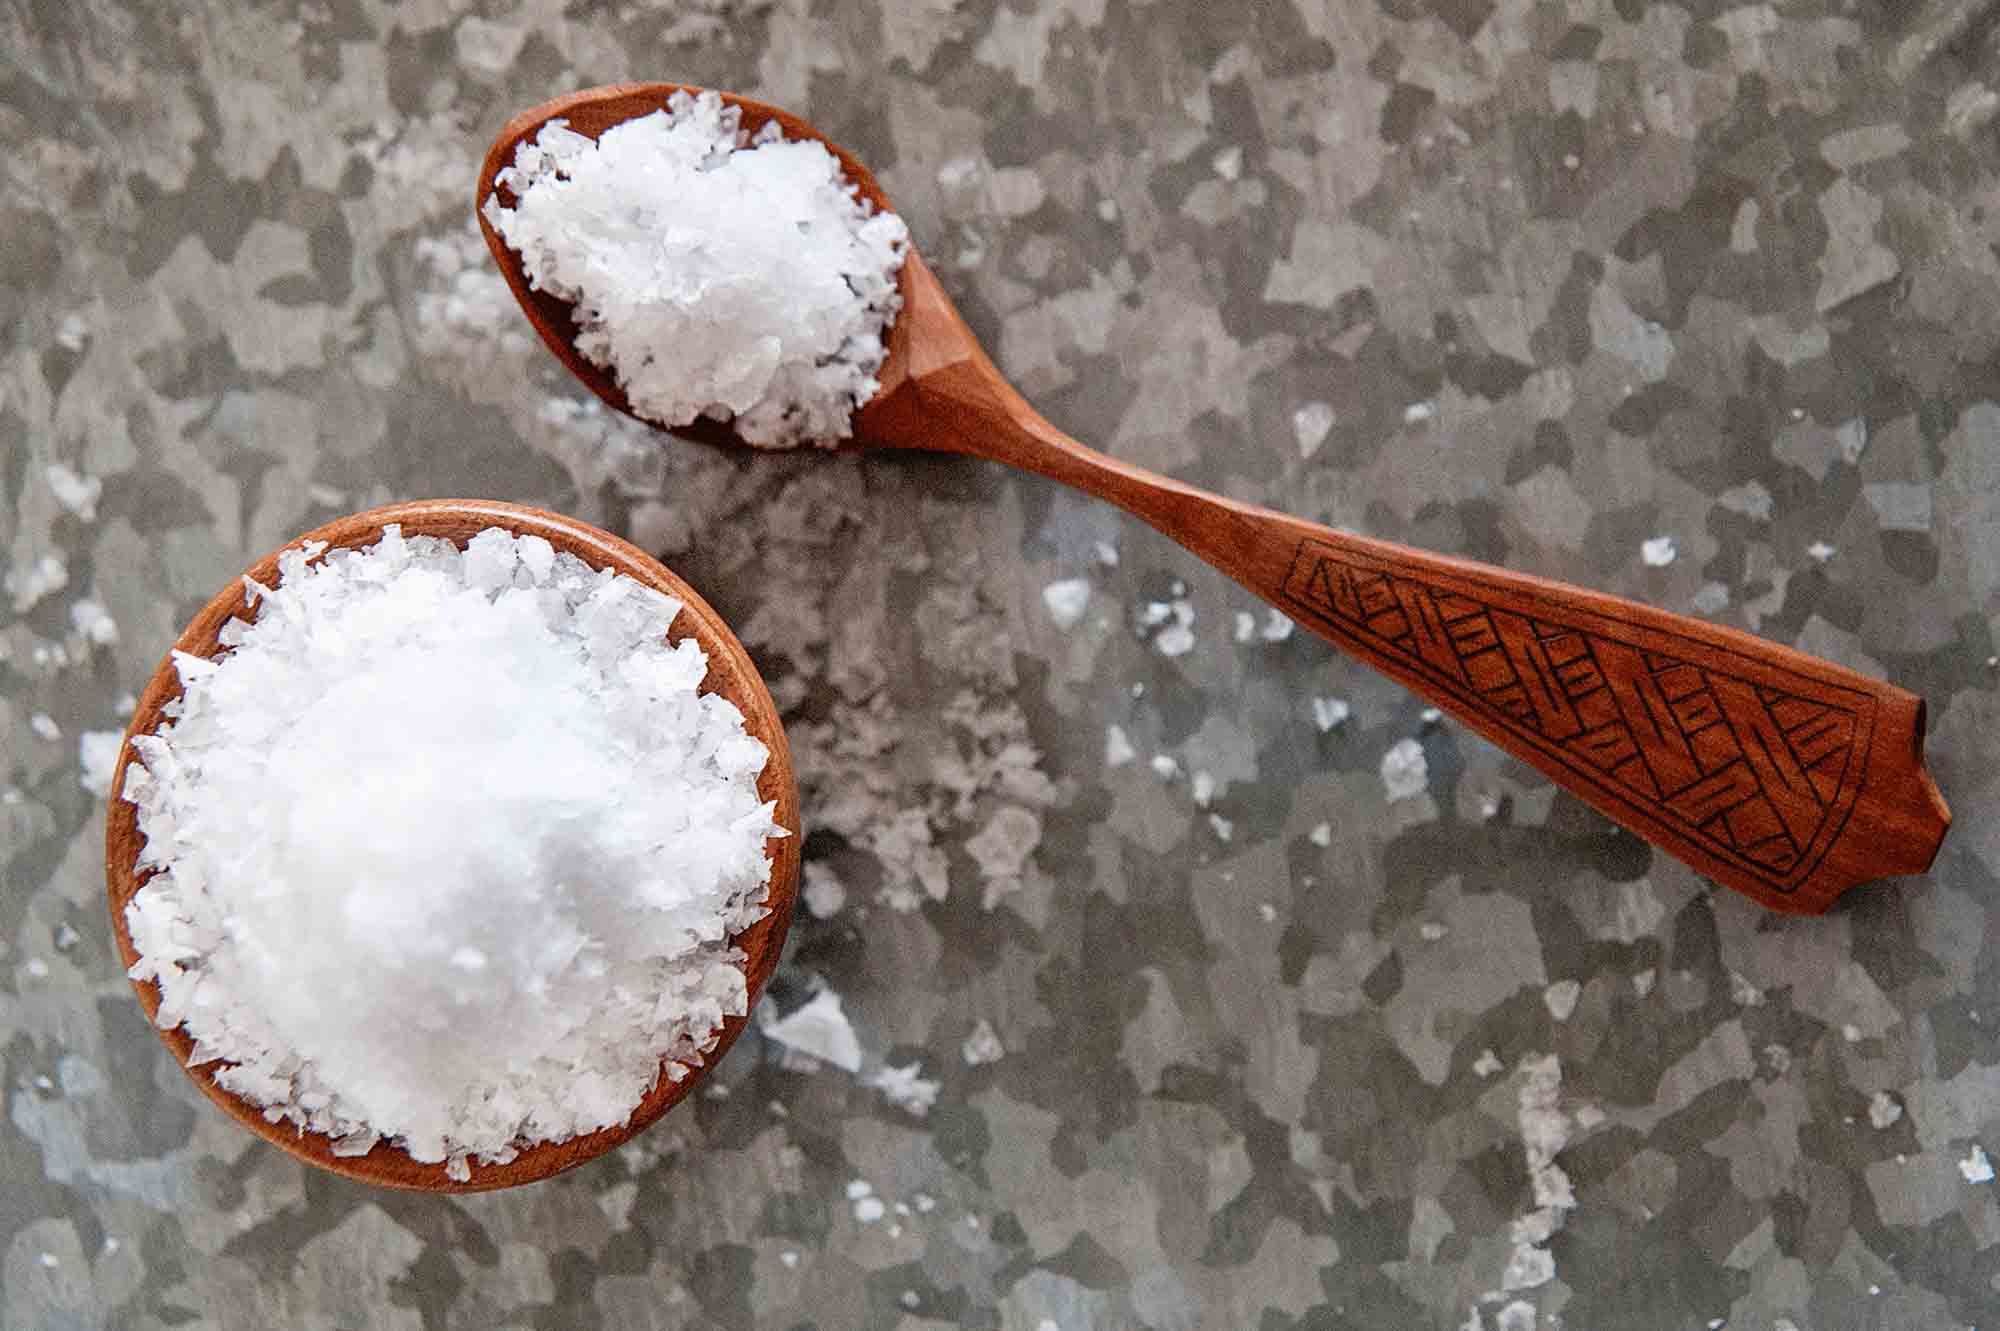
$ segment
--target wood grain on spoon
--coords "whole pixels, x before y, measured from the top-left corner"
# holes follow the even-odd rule
[[[731,940],[742,950],[750,1011],[777,963],[796,902],[801,849],[798,793],[789,749],[775,705],[745,648],[713,609],[686,583],[638,548],[593,527],[548,512],[516,505],[476,500],[433,500],[398,504],[339,518],[287,544],[285,550],[312,539],[340,549],[371,545],[388,523],[400,523],[405,534],[443,537],[461,546],[488,526],[542,537],[595,568],[612,568],[684,603],[668,634],[674,642],[692,635],[709,658],[702,692],[721,694],[743,713],[747,729],[770,749],[758,786],[763,798],[776,802],[775,820],[791,834],[768,843],[772,860],[768,915]],[[483,1191],[536,1181],[579,1165],[624,1143],[684,1098],[740,1035],[747,1017],[728,1018],[706,1066],[675,1083],[663,1075],[623,1125],[562,1142],[535,1144],[506,1165],[473,1165],[469,1182],[452,1180],[442,1164],[423,1164],[385,1141],[359,1157],[334,1155],[330,1138],[264,1119],[262,1110],[215,1084],[215,1065],[188,1066],[193,1043],[184,1029],[156,1030],[202,1093],[252,1132],[312,1165],[368,1183],[429,1192]],[[107,898],[117,947],[128,968],[138,960],[125,917],[125,905],[150,875],[135,868],[142,842],[134,806],[113,795],[106,819]],[[172,650],[208,658],[217,652],[221,629],[232,618],[255,619],[238,580],[219,594],[192,620]],[[157,730],[166,705],[182,691],[170,652],[156,671],[131,717],[110,788],[119,792],[132,754],[130,738]],[[159,1009],[159,992],[152,982],[133,984],[150,1023]],[[246,572],[269,587],[277,578],[277,550]],[[538,927],[534,919],[522,919],[521,929]]]
[[[879,393],[856,417],[858,445],[943,450],[1005,462],[1101,497],[1136,515],[1341,649],[1386,673],[1630,830],[1718,881],[1780,911],[1819,912],[1851,885],[1928,869],[1950,824],[1950,811],[1922,763],[1926,707],[1915,694],[1752,635],[1556,581],[1347,533],[1211,494],[1087,449],[1045,421],[997,371],[923,260],[912,250],[899,277],[904,307],[890,333]],[[476,202],[482,207],[519,143],[559,116],[585,136],[659,109],[680,84],[627,84],[571,94],[516,117],[498,135],[480,175]],[[520,261],[481,217],[486,241],[528,317],[552,352],[607,404],[630,413],[615,379],[577,354],[570,306],[529,288]],[[834,153],[862,195],[882,209],[893,206],[865,166],[793,115],[724,92],[751,130],[775,119],[788,137],[815,137]],[[701,437],[729,437],[726,427],[704,424]]]

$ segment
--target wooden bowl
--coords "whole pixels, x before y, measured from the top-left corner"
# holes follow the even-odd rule
[[[774,702],[744,647],[713,609],[686,583],[639,549],[599,529],[535,508],[488,501],[428,500],[393,505],[339,518],[288,543],[287,550],[308,539],[348,548],[374,544],[386,523],[400,523],[405,534],[444,537],[461,546],[488,526],[542,537],[595,568],[612,568],[684,603],[669,633],[671,641],[692,635],[708,656],[709,669],[701,691],[722,694],[743,713],[748,731],[769,747],[769,758],[758,783],[761,796],[776,803],[776,820],[791,835],[772,839],[768,914],[732,940],[741,951],[751,1011],[779,958],[796,902],[801,848],[798,793],[789,748]],[[535,1144],[506,1165],[473,1165],[469,1182],[450,1179],[443,1163],[424,1165],[386,1141],[361,1156],[335,1156],[328,1136],[265,1120],[262,1110],[215,1084],[212,1065],[188,1067],[193,1042],[184,1029],[155,1030],[202,1092],[246,1128],[309,1164],[349,1178],[395,1188],[433,1192],[475,1192],[535,1182],[574,1167],[626,1142],[689,1094],[740,1034],[748,1017],[728,1019],[706,1064],[677,1083],[662,1075],[625,1124],[558,1143]],[[151,873],[134,868],[143,843],[134,806],[119,797],[134,735],[150,733],[162,722],[162,708],[182,690],[169,653],[157,669],[135,708],[113,775],[106,831],[107,889],[113,931],[127,967],[139,960],[124,917],[126,904]],[[226,589],[197,614],[176,643],[175,650],[207,658],[217,652],[219,630],[232,617],[255,619],[238,581]],[[160,999],[153,982],[133,983],[149,1020],[156,1017]],[[276,582],[278,551],[246,570],[266,586]]]

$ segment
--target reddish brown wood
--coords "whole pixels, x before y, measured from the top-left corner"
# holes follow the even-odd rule
[[[1559,582],[1352,535],[1209,494],[1087,449],[1043,420],[994,367],[926,264],[912,251],[899,280],[905,308],[890,332],[879,394],[856,417],[860,446],[939,449],[1001,461],[1095,494],[1135,514],[1341,648],[1382,670],[1631,830],[1712,877],[1779,911],[1818,912],[1853,884],[1928,868],[1950,823],[1950,811],[1923,766],[1924,702],[1911,693],[1754,636]],[[658,108],[680,84],[633,84],[576,93],[519,116],[500,133],[480,175],[480,204],[519,142],[559,115],[585,135]],[[533,325],[553,352],[610,406],[630,410],[614,381],[576,354],[568,306],[528,289],[518,258],[487,228],[488,244]],[[814,136],[835,153],[866,199],[891,206],[867,168],[795,116],[725,93],[753,127],[775,118],[788,136]],[[728,439],[726,428],[705,426],[701,438]]]
[[[341,548],[373,544],[387,523],[400,523],[406,534],[444,537],[461,545],[492,525],[544,538],[596,568],[611,568],[679,600],[686,606],[669,631],[671,641],[693,636],[710,660],[702,691],[719,693],[740,708],[749,730],[771,751],[758,785],[763,797],[776,802],[776,821],[791,834],[769,842],[772,865],[768,915],[732,940],[746,954],[743,964],[751,1009],[778,961],[796,902],[801,846],[798,792],[788,744],[775,704],[743,645],[704,599],[673,573],[637,548],[594,527],[533,508],[488,501],[434,500],[397,504],[337,519],[287,544],[316,540]],[[359,1157],[335,1156],[328,1137],[265,1121],[262,1111],[214,1084],[213,1066],[187,1067],[193,1043],[182,1028],[157,1032],[202,1092],[245,1127],[305,1162],[347,1177],[396,1188],[434,1192],[484,1191],[545,1179],[620,1146],[682,1100],[727,1051],[748,1019],[729,1018],[706,1067],[675,1084],[663,1075],[624,1125],[564,1142],[534,1146],[506,1165],[474,1167],[468,1183],[447,1178],[443,1165],[424,1165],[386,1143]],[[134,870],[142,842],[133,805],[113,796],[106,820],[107,897],[116,943],[127,967],[138,960],[125,919],[125,906],[148,876]],[[218,595],[188,625],[173,650],[206,657],[217,652],[221,627],[232,618],[254,619],[238,581]],[[110,789],[121,790],[132,736],[156,730],[165,705],[181,693],[170,653],[158,667],[134,711]],[[247,575],[270,586],[277,578],[277,551],[247,569]],[[133,984],[149,1020],[158,1013],[159,995],[152,982]]]

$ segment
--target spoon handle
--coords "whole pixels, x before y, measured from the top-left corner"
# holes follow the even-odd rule
[[[961,452],[1007,463],[1102,497],[1142,519],[1338,647],[1388,675],[1637,834],[1711,877],[1777,910],[1813,914],[1858,882],[1927,870],[1950,823],[1950,811],[1922,763],[1926,703],[1913,693],[1752,635],[1560,582],[1343,532],[1217,496],[1089,450],[1042,420],[965,334],[909,346],[908,375],[884,389],[859,422],[873,443]],[[924,271],[911,286],[910,326],[949,332],[922,304],[936,280]]]

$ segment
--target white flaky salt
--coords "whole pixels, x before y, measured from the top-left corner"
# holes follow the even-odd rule
[[[1079,578],[1054,581],[1043,588],[1042,599],[1050,618],[1058,629],[1067,630],[1073,628],[1082,620],[1089,603],[1091,591],[1089,581]]]
[[[495,180],[517,200],[511,209],[490,198],[483,215],[521,259],[532,285],[576,305],[579,353],[614,374],[637,414],[666,426],[686,425],[701,416],[729,422],[746,442],[770,448],[839,440],[850,435],[852,413],[875,395],[887,331],[901,303],[895,282],[909,239],[899,216],[873,210],[822,143],[784,140],[773,122],[753,136],[741,130],[739,113],[713,93],[680,93],[657,112],[608,128],[594,142],[559,119],[547,123]]]
[[[563,1140],[625,1122],[663,1071],[678,1080],[712,1051],[723,1019],[747,1011],[746,981],[731,937],[767,912],[767,838],[781,833],[755,783],[768,755],[729,701],[697,692],[708,663],[695,639],[665,640],[680,604],[630,578],[591,568],[539,538],[486,529],[464,548],[389,526],[368,550],[290,549],[273,589],[245,580],[256,620],[225,625],[218,657],[175,656],[184,691],[156,733],[137,737],[123,788],[146,839],[137,867],[159,869],[127,906],[138,980],[159,984],[159,1024],[187,1028],[196,1064],[223,1061],[215,1081],[280,1120],[335,1137],[337,1153],[362,1154],[381,1139],[467,1178],[470,1159],[504,1163],[528,1143]]]
[[[788,1048],[841,1068],[851,1074],[860,1071],[862,1055],[857,1035],[845,1014],[840,996],[830,989],[822,989],[808,1002],[784,1017],[765,1020],[761,1026],[766,1037]]]

